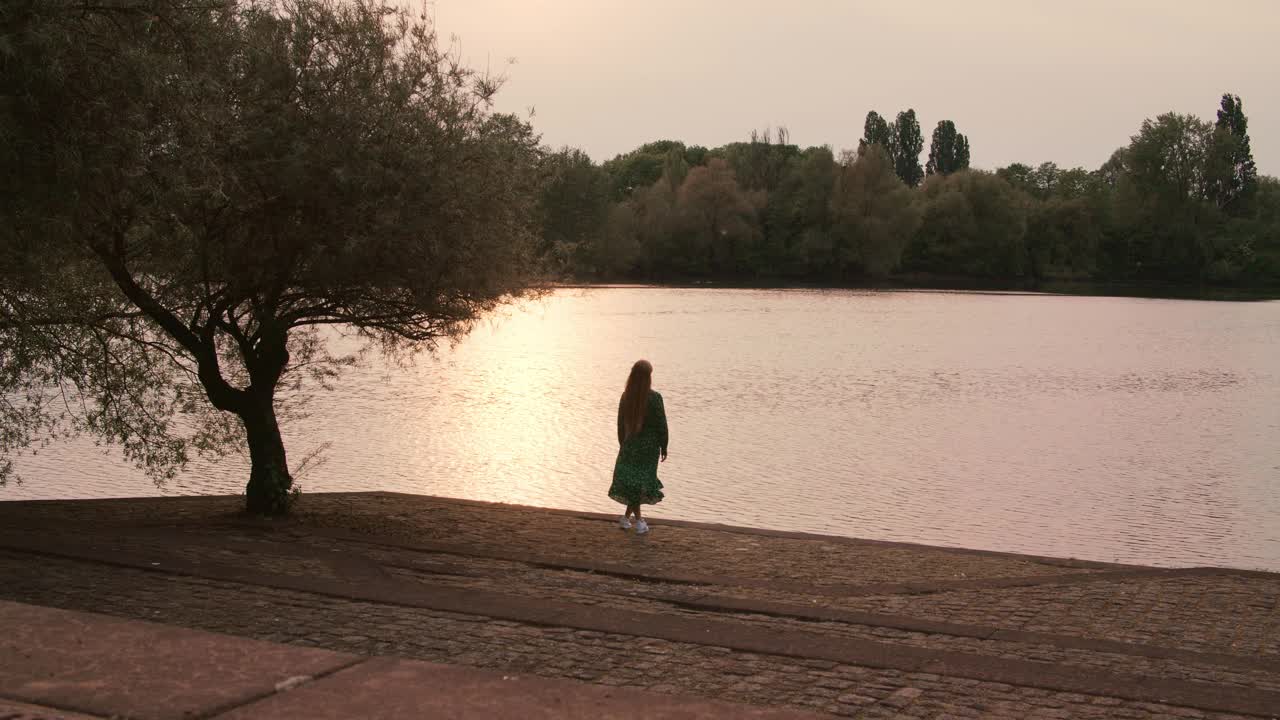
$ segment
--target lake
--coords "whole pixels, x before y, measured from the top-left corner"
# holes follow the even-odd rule
[[[671,427],[670,459],[660,467],[668,498],[651,511],[657,540],[665,517],[903,541],[1158,565],[1213,565],[1280,570],[1280,302],[1241,303],[974,293],[634,288],[565,289],[481,323],[468,338],[404,370],[375,362],[354,371],[285,430],[291,461],[328,442],[327,462],[298,480],[306,491],[380,489],[595,511],[621,511],[605,496],[616,451],[615,408],[631,363],[642,356],[655,364],[654,386],[664,394]],[[0,499],[93,497],[240,492],[248,471],[242,458],[196,463],[163,489],[88,440],[56,445],[19,463],[27,483],[0,489]]]

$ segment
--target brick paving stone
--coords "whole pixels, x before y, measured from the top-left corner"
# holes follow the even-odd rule
[[[929,673],[912,674],[837,664],[829,670],[806,666],[792,659],[644,638],[640,650],[621,654],[606,645],[607,637],[584,637],[569,628],[543,628],[464,615],[377,604],[66,560],[33,557],[22,553],[0,552],[0,598],[81,610],[361,654],[372,654],[380,643],[404,657],[556,677],[576,677],[587,673],[595,683],[713,697],[728,697],[751,704],[824,710],[844,717],[885,717],[878,708],[893,708],[885,700],[904,697],[903,690],[919,690],[908,706],[913,717],[941,717],[947,714],[1001,712],[1020,718],[1036,708],[1036,697],[1056,698],[1074,717],[1101,718],[1123,711],[1143,720],[1173,713],[1174,707],[1127,701],[1101,706],[1087,696],[1022,688],[1000,683],[972,683]],[[852,679],[850,691],[832,701],[821,683],[833,677]],[[788,681],[742,682],[763,675]],[[1217,715],[1218,720],[1236,720],[1241,716]]]
[[[363,578],[623,611],[668,617],[901,646],[1041,663],[1047,666],[1280,692],[1279,667],[1221,663],[1210,657],[1153,657],[1074,645],[1058,637],[1093,638],[1280,661],[1280,576],[1242,573],[1175,575],[1033,558],[848,540],[783,537],[753,532],[660,524],[647,539],[623,534],[599,519],[538,510],[385,494],[308,495],[294,520],[245,524],[234,498],[191,498],[65,503],[0,503],[0,525],[41,533],[74,532],[75,542],[155,560],[159,571],[167,565],[244,568],[265,576],[358,583]],[[732,698],[750,703],[812,709],[847,717],[1083,717],[1195,717],[1234,720],[1232,715],[927,673],[908,673],[839,664],[825,659],[770,656],[705,645],[336,598],[303,592],[0,551],[0,597],[170,623],[303,646],[411,658],[585,680],[603,685]],[[751,610],[765,602],[972,625],[977,636],[895,627],[885,619],[867,623],[782,617]],[[1047,633],[1034,643],[990,638],[999,630]],[[715,598],[739,598],[743,610],[715,611]],[[645,579],[574,568],[632,568]],[[436,552],[394,547],[437,542]],[[667,575],[699,582],[661,580]]]

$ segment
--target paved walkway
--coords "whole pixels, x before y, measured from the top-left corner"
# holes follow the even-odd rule
[[[1280,575],[1208,568],[1166,570],[657,521],[647,538],[622,533],[605,517],[384,493],[307,495],[296,517],[284,522],[249,521],[236,514],[235,497],[0,504],[0,598],[163,623],[357,655],[384,655],[651,691],[658,695],[689,695],[850,717],[1166,718],[1272,717],[1280,713]]]
[[[755,720],[817,720],[808,713],[661,695],[576,682],[513,675],[395,658],[370,658],[318,649],[301,648],[111,617],[0,601],[0,625],[7,629],[0,646],[0,718],[15,720],[106,718],[189,720],[193,718],[297,720],[411,718],[629,719],[641,715],[667,719],[748,718]]]

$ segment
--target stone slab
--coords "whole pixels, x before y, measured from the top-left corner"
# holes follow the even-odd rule
[[[509,675],[488,671],[393,658],[377,658],[290,691],[276,695],[217,716],[215,720],[307,720],[431,718],[437,720],[485,718],[495,720],[518,718],[522,720],[632,720],[642,718],[657,720],[737,719],[752,720],[818,720],[827,716],[786,709],[765,708],[694,698],[664,695],[632,689],[606,687],[573,681]]]
[[[104,547],[86,548],[83,543],[60,542],[52,538],[16,537],[0,533],[0,546],[61,557],[88,558],[100,563],[325,595],[351,600],[415,607],[527,623],[722,647],[742,652],[809,659],[906,672],[923,672],[1063,692],[1113,697],[1141,702],[1162,703],[1209,711],[1268,716],[1280,705],[1280,692],[1211,684],[1197,681],[1139,676],[941,649],[910,646],[760,626],[748,626],[719,619],[669,615],[509,595],[487,591],[363,579],[358,582],[314,577],[298,577],[217,563],[190,564],[164,558],[163,553],[104,552]]]
[[[299,676],[314,677],[332,672],[358,662],[358,657],[330,651],[295,647],[111,617],[0,601],[0,697],[104,716],[121,716],[142,720],[165,720],[204,716],[275,692],[277,684]]]

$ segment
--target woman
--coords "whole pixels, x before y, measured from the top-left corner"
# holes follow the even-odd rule
[[[641,504],[655,504],[663,500],[662,484],[656,475],[658,462],[667,459],[668,431],[662,396],[651,389],[652,377],[652,365],[647,361],[639,359],[632,367],[618,410],[617,427],[620,450],[617,457],[609,497],[627,507],[618,525],[624,530],[632,528],[631,516],[635,517],[637,534],[645,534],[650,530],[641,515]]]

